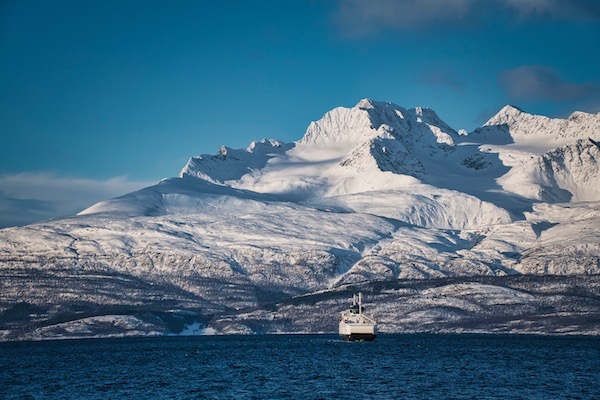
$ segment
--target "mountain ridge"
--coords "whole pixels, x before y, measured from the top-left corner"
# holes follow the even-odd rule
[[[46,317],[29,317],[0,326],[0,336],[19,337],[19,329],[46,330],[54,317],[67,309],[77,321],[76,309],[84,306],[99,310],[150,303],[146,295],[169,298],[170,309],[193,310],[199,321],[211,315],[260,306],[266,299],[278,299],[370,281],[529,274],[600,274],[600,199],[598,167],[600,148],[588,139],[600,140],[599,135],[587,135],[588,129],[600,123],[600,114],[578,114],[570,121],[534,116],[508,105],[480,129],[461,135],[441,120],[433,110],[418,107],[407,109],[391,103],[364,99],[351,108],[337,107],[309,125],[303,137],[292,144],[266,138],[252,143],[244,150],[223,146],[216,155],[191,156],[178,177],[165,179],[144,189],[98,203],[69,218],[0,230],[0,273],[4,277],[0,299],[0,318],[20,301],[45,310]],[[113,290],[124,285],[137,288],[131,296],[121,296]]]

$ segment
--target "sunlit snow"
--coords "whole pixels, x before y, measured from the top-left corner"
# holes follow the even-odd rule
[[[178,177],[165,179],[150,187],[98,203],[70,218],[0,230],[0,269],[3,275],[0,312],[19,302],[47,307],[44,312],[58,312],[64,303],[83,302],[106,305],[144,305],[150,293],[179,307],[213,313],[260,305],[267,301],[364,281],[489,275],[534,274],[598,274],[600,265],[600,149],[589,138],[600,140],[600,114],[574,113],[564,120],[528,114],[508,105],[482,127],[469,134],[452,129],[428,108],[406,109],[391,103],[362,100],[352,108],[335,108],[309,126],[303,138],[294,143],[263,139],[241,150],[224,147],[215,155],[192,156]],[[105,323],[97,318],[61,326],[61,332],[76,329],[83,334],[87,326]],[[91,282],[136,288],[130,293],[93,290]],[[215,333],[192,322],[181,334]],[[415,311],[410,318],[439,318],[430,311]],[[487,293],[489,287],[466,285],[459,290]],[[119,319],[133,332],[138,321]],[[59,281],[68,276],[72,285]]]

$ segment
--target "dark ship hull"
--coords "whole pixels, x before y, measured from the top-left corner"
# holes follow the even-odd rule
[[[358,333],[352,333],[354,334],[344,335],[340,335],[340,339],[347,341],[372,341],[376,338],[376,334]]]

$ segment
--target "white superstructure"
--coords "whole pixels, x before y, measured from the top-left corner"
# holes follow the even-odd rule
[[[339,324],[339,333],[342,338],[352,341],[368,341],[373,340],[376,336],[376,321],[364,314],[365,309],[362,305],[362,293],[357,294],[359,295],[353,294],[353,303],[350,309],[342,312]]]

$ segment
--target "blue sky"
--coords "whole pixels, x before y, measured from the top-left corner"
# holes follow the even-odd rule
[[[37,203],[43,216],[65,215],[87,204],[178,173],[190,155],[216,152],[219,146],[244,147],[251,141],[267,136],[287,141],[299,140],[309,122],[335,106],[352,106],[363,97],[392,101],[405,107],[422,106],[432,107],[452,128],[472,130],[508,102],[531,112],[562,117],[575,110],[600,112],[600,1],[525,0],[404,0],[242,1],[236,2],[68,1],[5,1],[0,4],[0,86],[0,129],[2,133],[0,164],[0,226],[19,222],[1,222],[16,212],[33,213]],[[48,196],[54,189],[63,192],[71,184],[83,192],[61,200],[60,195]]]

